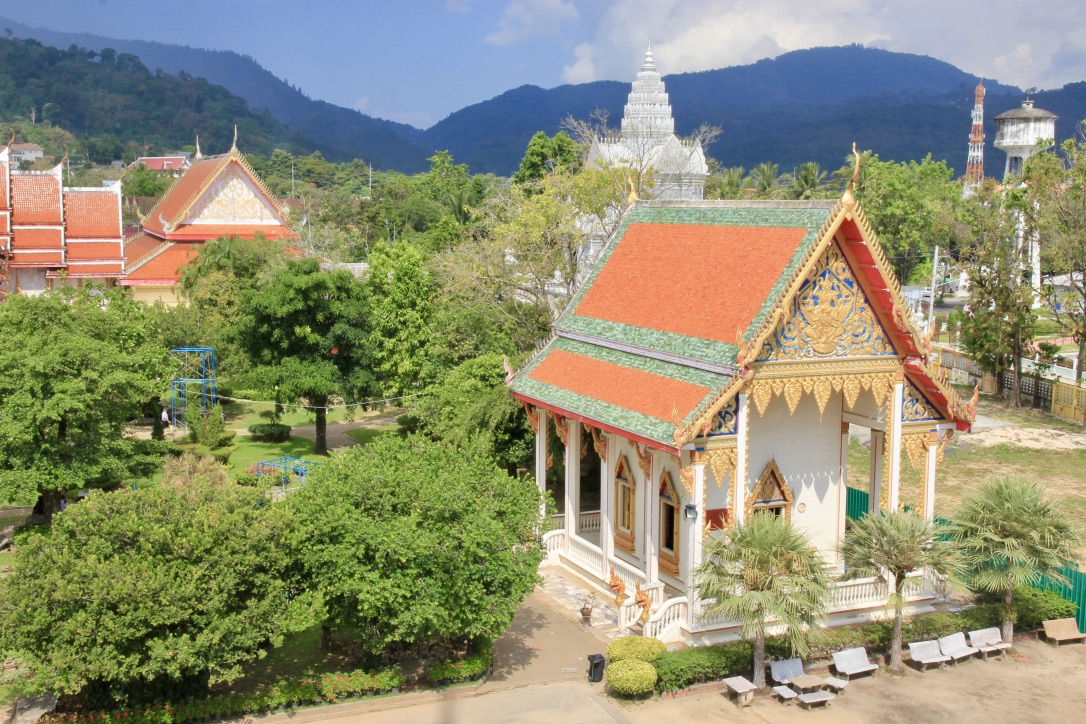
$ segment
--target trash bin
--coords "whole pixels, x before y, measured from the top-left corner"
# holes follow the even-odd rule
[[[590,682],[596,683],[602,681],[605,665],[605,657],[601,654],[593,654],[588,656],[589,665],[588,676]]]

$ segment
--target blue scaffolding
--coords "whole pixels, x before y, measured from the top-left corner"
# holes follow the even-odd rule
[[[311,469],[322,466],[322,462],[308,460],[286,456],[257,463],[257,474],[258,482],[264,482],[266,478],[270,478],[269,483],[280,488],[283,493],[296,489],[307,482],[307,476]],[[296,482],[296,485],[291,485],[292,481]]]
[[[206,347],[182,347],[169,350],[178,361],[178,372],[171,384],[171,407],[170,414],[171,424],[176,428],[186,428],[189,413],[193,411],[206,415],[217,402],[215,349]]]

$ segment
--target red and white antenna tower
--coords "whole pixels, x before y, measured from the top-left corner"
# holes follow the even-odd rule
[[[965,176],[966,183],[973,184],[979,184],[984,176],[983,163],[984,153],[983,102],[985,91],[983,84],[978,84],[976,88],[975,103],[972,113],[972,127],[969,142],[969,146]]]

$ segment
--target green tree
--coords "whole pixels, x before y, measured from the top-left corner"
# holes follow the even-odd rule
[[[707,613],[737,621],[741,624],[743,636],[754,639],[754,660],[753,683],[760,688],[765,686],[765,642],[767,630],[772,625],[784,625],[787,639],[796,653],[801,656],[809,650],[808,633],[824,613],[832,583],[821,555],[806,536],[780,517],[759,512],[744,523],[722,531],[720,536],[704,546],[704,563],[696,570],[697,595],[705,602]]]
[[[955,516],[954,536],[962,548],[970,585],[977,589],[1003,595],[1003,641],[1013,642],[1014,587],[1037,585],[1044,576],[1054,583],[1067,583],[1061,568],[1075,566],[1075,547],[1080,539],[1069,520],[1064,505],[1059,501],[1045,498],[1045,488],[1024,479],[1012,478],[987,482],[968,496]]]
[[[264,505],[261,491],[234,486],[214,487],[198,483],[186,486],[95,492],[57,517],[48,533],[31,533],[19,544],[13,574],[0,581],[0,639],[6,650],[18,650],[36,689],[104,696],[120,702],[166,694],[178,686],[205,686],[239,677],[242,664],[264,657],[266,648],[281,643],[284,634],[311,624],[309,597],[299,594],[293,567],[297,528],[286,507]]]
[[[744,168],[740,167],[714,168],[706,182],[705,195],[706,199],[739,199],[743,198],[748,187]]]
[[[559,131],[553,138],[549,137],[542,131],[538,131],[531,138],[519,168],[512,178],[513,182],[520,185],[537,184],[548,174],[558,169],[576,170],[582,151],[566,131]]]
[[[308,583],[326,602],[330,625],[360,630],[366,650],[377,652],[396,642],[464,643],[493,640],[510,624],[517,608],[535,587],[540,556],[541,495],[530,479],[509,477],[478,447],[461,448],[420,437],[382,436],[363,448],[353,447],[333,457],[285,503],[307,531],[299,552],[305,564]]]
[[[902,660],[902,621],[906,595],[905,588],[908,574],[926,569],[949,578],[950,584],[957,590],[955,575],[960,572],[962,566],[958,546],[945,535],[944,526],[928,521],[912,512],[883,513],[879,512],[850,522],[842,547],[842,555],[848,567],[847,579],[888,575],[891,591],[887,605],[894,611],[894,625],[891,652],[890,671],[900,674],[905,670]]]
[[[47,519],[58,511],[63,491],[88,487],[107,487],[119,484],[130,475],[151,471],[161,463],[149,444],[123,435],[124,426],[160,394],[171,367],[168,352],[158,341],[154,309],[134,302],[120,290],[85,289],[79,292],[48,293],[35,297],[14,295],[0,306],[0,335],[5,341],[0,348],[0,495],[9,502],[39,499]]]
[[[817,162],[806,162],[794,170],[792,174],[786,177],[786,192],[791,199],[803,200],[821,198],[825,193],[827,188],[826,179],[827,173],[821,169]]]
[[[161,196],[171,184],[172,179],[167,176],[152,170],[141,164],[126,176],[123,182],[123,193],[128,196],[157,197]]]
[[[1022,372],[1021,360],[1024,349],[1033,341],[1035,316],[1033,308],[1034,298],[1026,261],[1026,244],[1021,243],[1018,234],[1022,197],[1019,189],[1000,189],[992,179],[986,179],[976,190],[965,208],[971,236],[963,244],[961,258],[969,272],[969,308],[962,321],[962,345],[984,371],[994,376],[999,383],[1005,370],[1012,368],[1015,374],[1010,404],[1019,407]]]
[[[779,193],[780,187],[779,165],[767,162],[763,162],[752,169],[746,183],[756,198],[773,198]]]
[[[346,270],[324,272],[315,258],[286,262],[271,275],[261,287],[245,297],[241,316],[232,334],[249,358],[253,367],[245,380],[248,386],[272,396],[277,385],[286,397],[303,401],[314,414],[316,423],[315,450],[318,455],[326,452],[327,409],[334,396],[352,399],[372,388],[366,352],[368,326],[363,286]]]
[[[384,395],[393,396],[411,393],[417,389],[426,362],[426,349],[430,339],[430,318],[436,289],[419,251],[410,245],[402,242],[391,247],[378,243],[371,252],[369,275],[366,282],[370,300],[369,323],[371,330],[369,338],[373,368]]]

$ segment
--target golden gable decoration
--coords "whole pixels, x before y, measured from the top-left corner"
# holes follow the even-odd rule
[[[769,462],[760,477],[753,491],[747,498],[745,506],[747,520],[760,508],[783,508],[783,514],[786,521],[790,523],[792,506],[794,502],[794,496],[776,462],[774,457]]]

